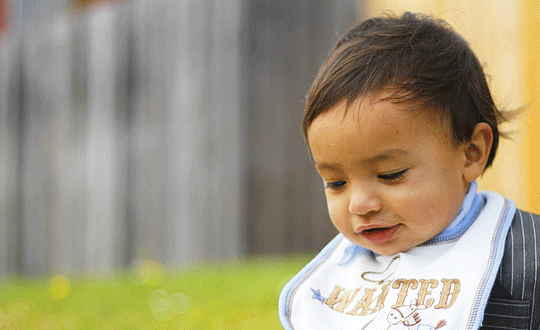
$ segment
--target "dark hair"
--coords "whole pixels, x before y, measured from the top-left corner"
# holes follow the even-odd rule
[[[302,128],[307,141],[307,130],[315,118],[341,101],[346,100],[349,107],[357,98],[370,93],[376,93],[388,90],[392,91],[388,98],[393,102],[420,102],[421,105],[434,110],[451,123],[452,134],[455,142],[470,142],[476,123],[485,122],[490,126],[493,132],[493,143],[486,167],[491,165],[497,149],[500,135],[498,124],[506,120],[504,114],[495,107],[482,66],[465,40],[452,29],[445,21],[424,15],[406,12],[400,17],[390,15],[368,19],[348,31],[338,42],[321,68],[308,94]]]

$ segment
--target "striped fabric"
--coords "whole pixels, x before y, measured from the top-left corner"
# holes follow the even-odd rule
[[[485,311],[482,330],[501,329],[520,329],[540,330],[540,285],[538,281],[540,277],[540,250],[540,216],[516,209],[516,214],[514,218],[506,240],[505,251],[503,259]]]

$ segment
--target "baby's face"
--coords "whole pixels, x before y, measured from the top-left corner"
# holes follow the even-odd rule
[[[394,104],[389,101],[380,101],[380,95],[362,97],[345,112],[345,102],[340,103],[316,118],[308,129],[308,140],[317,170],[323,179],[330,217],[335,227],[352,242],[380,254],[389,255],[408,250],[425,242],[440,233],[458,213],[469,184],[463,174],[466,161],[465,146],[453,144],[450,136],[433,115],[426,111],[412,109],[412,104]]]

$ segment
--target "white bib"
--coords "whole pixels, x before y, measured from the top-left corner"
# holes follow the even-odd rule
[[[285,329],[323,329],[388,330],[409,329],[418,330],[443,329],[454,330],[479,328],[482,322],[485,307],[503,255],[506,236],[515,212],[515,204],[494,192],[476,193],[479,202],[469,224],[458,234],[438,236],[424,244],[391,256],[377,255],[352,243],[339,234],[303,269],[284,287],[280,297],[280,319]]]

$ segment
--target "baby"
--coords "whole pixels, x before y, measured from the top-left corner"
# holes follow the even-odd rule
[[[368,19],[352,29],[341,38],[322,67],[309,92],[302,127],[317,170],[323,180],[330,218],[340,233],[303,269],[285,286],[280,297],[280,319],[285,329],[496,329],[538,329],[540,325],[540,284],[536,285],[536,275],[540,274],[537,249],[540,243],[540,217],[517,209],[513,202],[493,192],[477,192],[476,179],[493,163],[499,140],[498,125],[509,117],[495,106],[481,65],[465,40],[443,21],[426,16],[406,13],[400,17],[388,16]]]

